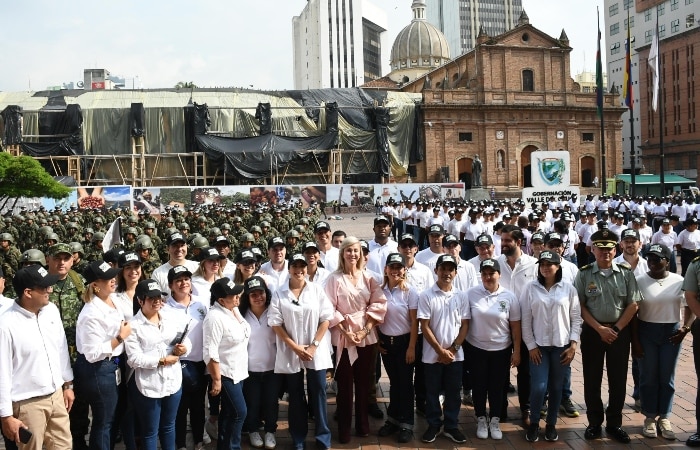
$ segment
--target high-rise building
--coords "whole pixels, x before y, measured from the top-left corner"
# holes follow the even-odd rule
[[[382,61],[389,59],[385,55],[390,45],[386,31],[388,24],[387,16],[382,10],[366,0],[309,0],[301,14],[293,18],[294,82],[295,89],[339,88],[360,86],[369,81],[382,77]]]
[[[427,20],[441,30],[447,40],[453,58],[463,54],[474,48],[481,26],[489,36],[499,35],[515,27],[522,11],[522,0],[426,0],[426,7]]]
[[[659,174],[659,133],[658,112],[651,108],[651,80],[648,63],[648,55],[657,23],[660,43],[660,59],[665,66],[661,68],[665,78],[662,83],[663,97],[659,109],[665,113],[665,172],[693,178],[697,176],[698,155],[696,142],[700,137],[700,132],[695,132],[695,102],[694,69],[697,65],[693,50],[700,42],[700,0],[605,0],[603,9],[605,45],[601,50],[607,52],[608,89],[614,86],[620,95],[620,104],[624,106],[623,89],[626,56],[625,47],[628,25],[630,30],[633,121],[631,125],[629,110],[622,116],[623,126],[622,133],[624,154],[623,171],[629,173],[631,169],[631,146],[635,151],[635,170]],[[630,142],[633,133],[634,143]]]

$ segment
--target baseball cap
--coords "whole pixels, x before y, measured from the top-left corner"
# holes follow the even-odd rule
[[[302,247],[302,252],[304,252],[309,249],[313,249],[317,252],[319,252],[318,246],[315,241],[311,241],[304,243],[304,245]]]
[[[367,250],[365,251],[369,252],[369,246],[367,241],[365,240],[359,240],[359,244],[360,244],[362,250]]]
[[[493,245],[493,240],[491,236],[487,234],[480,234],[476,239],[475,245],[478,247],[479,246],[484,244],[489,245]]]
[[[226,277],[222,277],[214,282],[211,287],[210,291],[212,299],[217,299],[226,297],[230,295],[238,295],[242,293],[244,289],[244,285],[235,284],[233,281]],[[252,277],[246,281],[250,281],[256,278],[261,278],[259,277]]]
[[[220,235],[218,236],[217,236],[214,242],[214,246],[225,245],[227,246],[230,245],[230,244],[226,236]]]
[[[557,232],[550,232],[545,235],[544,241],[545,243],[549,243],[551,241],[557,240],[563,242],[563,239],[561,235]]]
[[[538,231],[538,232],[533,233],[531,237],[530,242],[537,241],[544,242],[545,238],[545,237],[544,233]]]
[[[381,222],[390,223],[390,221],[387,217],[383,215],[379,215],[374,218],[374,223],[375,225]]]
[[[272,249],[274,247],[280,245],[285,247],[285,243],[282,237],[278,236],[276,236],[269,239],[268,244],[268,249]]]
[[[184,276],[191,277],[192,273],[187,267],[182,265],[172,267],[169,271],[167,277],[169,285],[177,278]]]
[[[143,299],[151,297],[162,297],[163,293],[160,288],[160,284],[152,279],[147,279],[139,282],[136,287],[135,292],[135,296],[140,299]]]
[[[330,225],[326,222],[322,221],[320,221],[316,223],[314,227],[314,232],[317,232],[325,229],[326,230],[331,230],[331,229]]]
[[[639,232],[638,231],[634,229],[629,228],[624,230],[623,231],[621,235],[621,240],[623,240],[627,238],[633,238],[637,240],[640,240]]]
[[[28,288],[36,288],[34,287],[45,288],[53,285],[58,281],[59,277],[58,275],[50,275],[46,269],[39,265],[34,265],[25,267],[17,271],[12,281],[13,286],[18,296],[21,296],[23,291]]]
[[[444,234],[444,229],[442,225],[436,224],[435,225],[431,225],[429,229],[429,234]]]
[[[50,256],[57,256],[58,254],[65,253],[72,256],[72,252],[69,244],[65,243],[58,243],[53,245],[48,249],[47,254]]]
[[[186,243],[186,240],[183,235],[179,232],[174,232],[169,235],[167,239],[167,245],[171,245],[180,242]]]
[[[262,277],[258,276],[253,276],[245,281],[243,286],[246,294],[252,291],[259,290],[266,290],[267,286],[265,281]],[[302,258],[303,261],[303,255]]]
[[[416,240],[413,234],[409,233],[405,233],[401,235],[400,242],[402,242],[406,240],[410,240],[415,244],[417,244]]]
[[[404,256],[398,253],[390,253],[387,257],[386,262],[386,266],[388,266],[392,264],[400,264],[404,268],[406,264]]]
[[[537,262],[547,261],[554,264],[561,264],[561,258],[559,254],[558,253],[547,250],[540,253],[539,257]]]
[[[666,246],[662,244],[654,244],[650,246],[647,255],[652,254],[664,259],[669,260],[672,258],[672,253],[670,249]]]
[[[443,237],[442,244],[443,247],[447,247],[450,245],[455,244],[459,244],[459,239],[455,236],[451,234],[448,234]]]
[[[439,267],[440,265],[447,264],[453,264],[456,268],[458,264],[457,261],[455,257],[451,255],[444,254],[439,256],[436,263],[436,267]]]
[[[102,260],[98,260],[90,263],[83,272],[83,276],[88,284],[97,280],[109,280],[115,278],[119,271],[118,268],[110,266],[110,264]]]
[[[235,260],[235,263],[255,262],[257,259],[255,255],[252,250],[242,250],[237,253]]]
[[[224,259],[225,257],[220,254],[215,248],[211,247],[206,247],[200,250],[199,257],[200,261],[209,260],[215,260]]]
[[[308,264],[303,254],[299,253],[295,253],[297,254],[292,255],[290,259],[288,264],[290,267],[295,263],[299,262],[305,264],[303,265],[308,265]]]
[[[490,258],[481,261],[480,266],[480,271],[484,271],[482,270],[489,268],[500,273],[501,272],[499,263],[496,259]]]
[[[125,252],[119,256],[118,263],[118,268],[122,268],[127,265],[135,262],[141,265],[141,260],[138,254],[134,252]]]

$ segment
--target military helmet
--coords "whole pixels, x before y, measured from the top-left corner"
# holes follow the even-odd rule
[[[223,230],[229,230],[229,232],[232,228],[230,224],[228,223],[224,223],[220,225],[220,229]]]
[[[79,227],[77,223],[75,222],[68,222],[66,226],[67,229],[78,229]]]
[[[216,227],[212,227],[209,231],[209,236],[214,236],[214,237],[218,236],[222,234],[220,228]]]
[[[91,242],[94,243],[105,240],[104,239],[105,235],[103,232],[98,232],[94,233],[91,239]]]
[[[260,223],[260,227],[263,228],[269,228],[270,226],[270,222],[266,220],[264,220]]]
[[[289,230],[286,234],[286,238],[297,238],[297,240],[300,236],[299,232],[297,230],[293,229],[291,230]]]
[[[93,223],[98,223],[103,224],[104,222],[103,218],[98,216],[93,219]]]
[[[134,227],[128,227],[126,230],[125,235],[128,234],[133,234],[135,238],[138,234],[138,230]]]
[[[250,232],[252,233],[256,232],[262,234],[262,230],[260,226],[255,225],[250,228]]]
[[[59,242],[60,240],[57,234],[53,232],[46,234],[44,240],[54,240],[55,242]]]
[[[72,253],[77,253],[82,257],[84,257],[84,249],[82,244],[78,242],[70,242],[69,244]]]
[[[45,235],[50,234],[48,233],[53,233],[53,228],[49,226],[43,226],[38,229],[38,230],[40,234]]]
[[[0,233],[0,241],[9,241],[10,243],[14,243],[14,237],[9,233]]]
[[[208,241],[205,237],[199,236],[192,241],[192,245],[196,248],[197,248],[201,249],[209,246],[209,242]]]
[[[88,234],[93,234],[94,232],[93,228],[89,227],[88,227],[83,230],[83,235]]]
[[[244,233],[241,238],[241,242],[254,242],[255,240],[255,239],[252,233]]]
[[[155,229],[155,223],[153,222],[145,222],[144,227],[144,229]]]
[[[185,222],[183,222],[179,224],[178,227],[179,230],[183,230],[184,229],[189,230],[190,228],[189,224]]]
[[[152,240],[149,236],[141,236],[136,242],[134,248],[138,251],[148,249],[155,250]]]
[[[27,249],[22,255],[20,261],[21,264],[32,263],[37,263],[43,265],[41,266],[46,266],[46,261],[45,256],[43,252],[37,249]]]

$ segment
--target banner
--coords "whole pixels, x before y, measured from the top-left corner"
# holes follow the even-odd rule
[[[569,187],[570,183],[570,154],[566,151],[536,151],[531,153],[531,181],[533,187],[538,188]]]

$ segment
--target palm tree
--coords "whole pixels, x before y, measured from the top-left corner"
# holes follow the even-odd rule
[[[195,82],[189,81],[190,82],[179,81],[175,86],[176,89],[186,89],[197,88],[199,87],[193,83]]]

